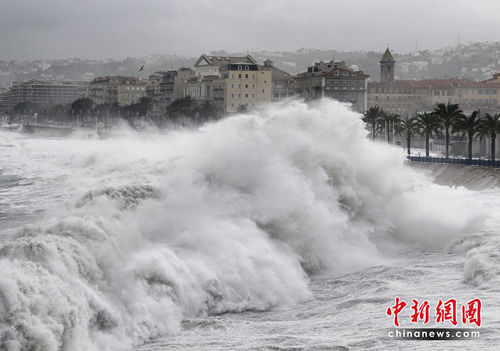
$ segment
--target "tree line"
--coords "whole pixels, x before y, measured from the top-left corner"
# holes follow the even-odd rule
[[[93,100],[89,98],[80,98],[69,104],[58,104],[48,108],[44,108],[35,103],[29,102],[20,102],[12,109],[11,114],[16,115],[32,115],[37,114],[38,118],[43,119],[52,120],[58,122],[72,122],[83,121],[87,119],[92,119],[96,118],[101,121],[108,117],[120,117],[130,121],[134,118],[141,117],[146,115],[151,106],[151,99],[144,97],[137,102],[129,105],[121,106],[117,103],[111,103],[95,104]]]
[[[371,107],[363,114],[363,120],[371,129],[371,135],[373,140],[375,140],[376,135],[382,131],[389,135],[389,130],[393,130],[399,135],[405,136],[407,147],[407,153],[410,154],[411,138],[417,134],[425,137],[425,143],[426,157],[429,157],[429,140],[431,136],[445,136],[445,157],[449,158],[449,153],[450,135],[455,134],[462,136],[466,134],[468,139],[467,152],[467,158],[472,161],[472,148],[473,138],[478,135],[490,138],[491,153],[490,154],[491,160],[495,161],[496,136],[500,131],[500,113],[492,114],[486,113],[482,115],[478,109],[469,114],[463,113],[458,104],[444,103],[438,103],[433,111],[417,113],[416,116],[403,118],[396,114],[390,114],[386,112],[378,106]]]
[[[96,120],[103,121],[107,118],[122,118],[126,120],[132,125],[135,118],[147,116],[152,106],[151,98],[143,97],[137,102],[129,105],[122,106],[117,103],[112,103],[95,104],[93,100],[89,98],[80,98],[70,104],[60,104],[47,108],[42,108],[39,104],[28,102],[22,102],[17,104],[11,111],[11,115],[28,115],[32,116],[37,113],[38,118],[67,123],[89,120]],[[173,101],[166,109],[163,114],[163,118],[174,121],[187,120],[195,124],[218,118],[220,113],[213,104],[208,101],[200,103],[190,97],[185,97]]]

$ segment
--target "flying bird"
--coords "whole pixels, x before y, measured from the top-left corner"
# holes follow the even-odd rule
[[[142,65],[139,70],[139,72],[144,70],[144,65]]]

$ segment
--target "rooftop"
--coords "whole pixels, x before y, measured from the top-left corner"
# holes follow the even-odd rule
[[[202,54],[196,62],[194,66],[196,67],[200,66],[200,63],[204,61],[206,62],[206,65],[216,66],[220,66],[228,64],[241,63],[248,63],[255,64],[258,62],[249,55],[241,57],[229,56],[210,56]]]
[[[395,62],[395,61],[389,49],[390,48],[387,48],[380,62]]]

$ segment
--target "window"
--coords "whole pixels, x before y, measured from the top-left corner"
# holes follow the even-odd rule
[[[248,78],[249,77],[248,74],[245,74],[245,78]]]
[[[248,88],[248,84],[245,84],[245,88]]]
[[[248,94],[245,94],[245,98],[248,98]]]
[[[241,94],[238,94],[238,97],[241,98]]]
[[[232,74],[232,78],[234,78],[234,74]]]
[[[238,78],[242,78],[242,74],[240,74],[239,73]]]
[[[234,98],[234,93],[233,94],[232,92],[231,97]]]
[[[240,65],[238,66],[238,70],[242,71],[240,70],[242,70],[242,66]],[[240,77],[241,79],[241,74]]]
[[[262,93],[266,92],[264,91],[266,90],[262,89]]]
[[[248,71],[249,70],[249,66],[245,66],[245,70]],[[248,74],[247,77],[248,79]]]

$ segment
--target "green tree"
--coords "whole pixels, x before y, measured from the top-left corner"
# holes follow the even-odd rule
[[[41,111],[41,107],[38,104],[25,101],[18,103],[12,110],[15,114],[22,115],[31,115],[35,113],[36,112]]]
[[[188,96],[186,97],[174,100],[167,108],[168,116],[173,119],[177,119],[183,117],[194,118],[196,114],[198,109],[195,100]]]
[[[49,119],[54,120],[61,122],[66,120],[69,114],[70,106],[70,105],[69,105],[58,104],[48,109],[47,114]]]
[[[433,114],[438,117],[445,131],[445,157],[448,158],[449,156],[449,146],[450,128],[452,128],[454,121],[463,113],[458,104],[453,104],[449,103],[445,104],[443,103],[439,103],[434,110]]]
[[[378,106],[372,106],[365,112],[363,117],[362,119],[364,123],[371,126],[372,136],[372,140],[375,140],[376,133],[376,129],[378,124],[379,119],[384,115],[384,111]]]
[[[490,136],[491,143],[490,159],[495,162],[496,137],[496,136],[500,131],[500,113],[495,114],[493,115],[486,113],[480,122],[478,130],[481,135]]]
[[[453,127],[454,131],[459,131],[467,133],[468,139],[468,145],[467,156],[469,160],[472,160],[472,147],[473,139],[474,135],[478,132],[481,122],[480,115],[480,110],[475,110],[469,115],[461,114],[455,121]]]
[[[82,116],[88,115],[89,113],[92,109],[94,105],[94,103],[92,99],[88,98],[80,98],[76,100],[71,104],[71,109],[73,113],[78,114]]]
[[[425,135],[425,141],[426,157],[429,157],[429,142],[430,136],[434,133],[438,133],[441,122],[436,116],[435,114],[427,112],[423,112],[418,114],[416,121],[416,125],[418,130],[421,135]]]
[[[209,101],[205,101],[199,110],[199,114],[202,121],[207,121],[211,119],[215,119],[217,116],[217,110],[215,106],[211,103]]]
[[[135,111],[137,115],[141,117],[146,115],[152,104],[151,99],[147,97],[142,97],[138,102],[130,105],[133,111]]]
[[[417,119],[416,117],[407,117],[403,119],[400,119],[399,123],[396,124],[396,132],[401,135],[404,135],[406,140],[407,146],[407,154],[410,155],[411,153],[411,139],[414,134],[418,132],[418,128]]]

